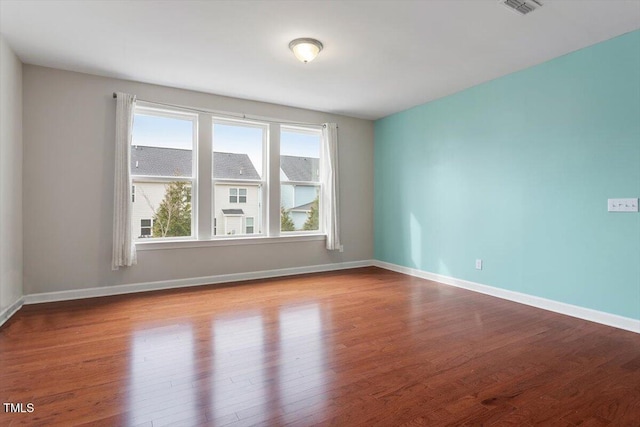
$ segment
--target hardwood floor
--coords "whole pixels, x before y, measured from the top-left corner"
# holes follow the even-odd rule
[[[13,413],[0,412],[0,425],[185,426],[207,425],[228,426],[267,425],[408,426],[469,425],[640,426],[640,335],[372,267],[346,271],[249,282],[224,286],[202,287],[23,307],[0,331],[0,397],[3,403],[33,403],[33,412]]]

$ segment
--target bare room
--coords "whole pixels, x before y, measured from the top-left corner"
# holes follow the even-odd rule
[[[219,1],[137,0],[0,0],[0,400],[0,426],[203,426],[640,426],[640,0],[223,0]]]

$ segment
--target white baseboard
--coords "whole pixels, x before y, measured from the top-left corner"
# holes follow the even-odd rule
[[[468,281],[385,262],[374,260],[373,265],[385,269],[465,289],[511,301],[574,317],[634,332],[640,333],[640,320],[625,317],[543,298]]]
[[[10,318],[21,308],[24,303],[24,298],[20,297],[13,303],[1,311],[0,312],[0,327]]]
[[[640,333],[640,320],[625,317],[504,289],[402,266],[377,260],[358,261],[279,269],[201,277],[131,284],[25,295],[0,313],[0,326],[14,314],[24,304],[32,304],[89,298],[168,289],[262,279],[310,273],[333,271],[370,266],[374,266],[464,289],[570,316],[634,332]]]
[[[287,276],[301,274],[322,272],[372,266],[373,260],[356,261],[299,267],[219,275],[211,276],[140,283],[71,290],[24,295],[24,304],[32,304],[80,299],[134,293],[148,291],[216,284]]]

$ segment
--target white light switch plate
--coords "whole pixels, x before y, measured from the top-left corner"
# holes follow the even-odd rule
[[[623,198],[619,199],[608,199],[608,212],[638,212],[638,198]]]

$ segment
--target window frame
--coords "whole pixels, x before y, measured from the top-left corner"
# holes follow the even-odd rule
[[[197,186],[198,166],[198,147],[199,143],[198,130],[199,115],[196,113],[176,108],[168,108],[159,106],[146,102],[139,101],[136,105],[134,111],[134,124],[136,115],[143,115],[190,121],[192,122],[192,172],[191,176],[170,177],[155,175],[134,175],[131,170],[131,185],[136,185],[148,183],[163,183],[167,186],[176,181],[189,183],[191,190],[191,234],[187,236],[155,237],[145,238],[143,243],[152,242],[181,241],[191,241],[197,239],[198,219],[198,190]],[[132,141],[129,147],[130,150],[137,146]],[[141,241],[134,239],[136,245]],[[152,217],[152,227],[154,222]]]
[[[245,187],[229,187],[229,203],[234,204],[246,204],[247,202],[247,193],[248,189]],[[232,190],[236,190],[236,194],[234,195],[231,194]],[[240,201],[240,197],[244,197],[245,198],[244,202]],[[240,194],[241,190],[244,190],[244,195]],[[232,201],[232,197],[236,197],[236,201]]]
[[[173,237],[162,238],[158,237],[135,240],[136,248],[143,251],[203,247],[266,244],[289,242],[320,241],[326,239],[326,232],[321,230],[281,232],[280,225],[281,182],[280,177],[280,137],[282,131],[306,132],[321,135],[322,125],[292,125],[270,119],[262,120],[221,117],[214,112],[194,110],[188,108],[170,107],[145,101],[139,102],[133,114],[140,114],[140,110],[163,117],[193,120],[192,177],[153,177],[131,174],[132,184],[136,182],[169,182],[178,180],[190,182],[191,188],[191,201],[192,221],[191,236]],[[214,137],[214,127],[216,123],[221,124],[245,126],[262,128],[262,172],[260,180],[246,180],[214,178],[213,167]],[[215,182],[247,188],[248,201],[248,187],[257,184],[260,197],[260,218],[254,218],[254,234],[246,234],[246,216],[243,220],[245,234],[215,236],[215,232],[220,226],[215,215]],[[323,189],[320,182],[302,182],[299,184],[319,186],[320,203]],[[322,228],[322,210],[319,208],[319,228]],[[319,169],[323,167],[320,156]]]
[[[245,235],[251,235],[256,234],[255,231],[255,218],[252,216],[246,216],[244,219],[244,223]],[[252,230],[251,234],[248,231],[249,226]],[[250,227],[247,221],[251,220],[251,224]]]
[[[140,221],[140,234],[139,238],[152,238],[153,226],[153,219],[151,218],[141,218]],[[143,234],[143,229],[149,229],[149,234],[147,235]],[[149,221],[149,226],[147,226],[143,225],[143,221]]]
[[[290,185],[294,188],[294,205],[296,205],[295,198],[295,186],[312,186],[317,188],[318,206],[318,230],[308,230],[280,231],[281,235],[292,236],[298,235],[319,234],[326,235],[323,225],[323,211],[321,207],[322,202],[323,188],[320,178],[322,175],[321,171],[323,167],[322,162],[322,133],[321,129],[313,128],[309,126],[291,125],[280,125],[280,132],[300,133],[303,134],[319,136],[320,140],[318,164],[318,181],[298,181],[284,180],[280,179],[279,186]],[[283,155],[280,152],[280,157]]]
[[[213,224],[217,211],[215,204],[216,194],[216,184],[229,185],[234,187],[229,187],[228,198],[230,204],[247,204],[249,191],[249,187],[257,186],[258,202],[259,206],[258,211],[261,218],[258,219],[258,224],[263,224],[267,223],[267,217],[268,195],[267,191],[268,177],[268,173],[270,134],[270,123],[252,120],[238,119],[232,119],[211,115],[211,163],[212,167],[211,174],[211,218],[212,228],[210,238],[213,240],[218,239],[243,238],[247,234],[236,234],[230,235],[226,234],[226,219],[225,222],[225,234],[215,235]],[[215,178],[215,174],[213,162],[213,154],[215,151],[215,124],[230,126],[235,126],[262,129],[261,147],[262,157],[262,173],[260,179]],[[258,227],[259,233],[255,233],[251,236],[269,236],[269,233],[265,233],[266,226]],[[231,202],[231,189],[237,189],[237,202]],[[245,202],[240,202],[240,189],[245,189]]]

